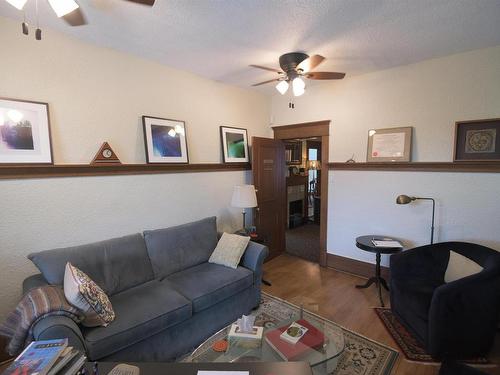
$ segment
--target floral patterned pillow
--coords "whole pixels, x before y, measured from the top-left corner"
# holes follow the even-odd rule
[[[114,320],[115,316],[113,309],[108,297],[102,289],[86,274],[68,262],[66,265],[64,279],[64,293],[66,298],[70,304],[82,311],[85,317],[81,325],[89,327],[106,326]]]

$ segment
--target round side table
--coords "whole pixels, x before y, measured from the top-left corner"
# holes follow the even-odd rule
[[[377,247],[373,244],[372,240],[393,240],[385,236],[373,235],[367,235],[365,236],[361,236],[356,238],[356,246],[360,249],[370,252],[375,253],[376,257],[375,276],[369,278],[367,282],[363,285],[356,285],[356,288],[369,288],[374,282],[378,290],[379,298],[382,307],[384,307],[381,291],[381,287],[384,287],[389,292],[389,288],[385,279],[381,275],[381,270],[380,266],[381,258],[381,254],[391,254],[396,253],[402,250],[402,247]]]

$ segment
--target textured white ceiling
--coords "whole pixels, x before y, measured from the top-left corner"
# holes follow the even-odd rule
[[[273,78],[273,73],[249,68],[249,64],[277,66],[278,57],[284,53],[294,51],[323,54],[328,60],[318,70],[332,70],[354,75],[484,47],[500,45],[500,0],[257,0],[160,0],[151,8],[119,0],[78,0],[90,24],[80,27],[70,27],[55,17],[45,0],[40,0],[40,27],[49,27],[87,42],[116,49],[216,80],[245,87],[260,81]],[[4,1],[0,0],[0,15],[21,20],[23,15]],[[27,17],[33,19],[34,0],[28,0]]]

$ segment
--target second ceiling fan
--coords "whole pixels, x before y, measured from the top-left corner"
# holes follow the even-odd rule
[[[249,65],[253,67],[277,73],[279,77],[252,85],[257,86],[273,82],[277,82],[276,89],[283,95],[287,92],[291,82],[294,96],[301,96],[305,91],[305,83],[303,78],[318,80],[336,80],[345,78],[345,73],[333,72],[313,72],[312,70],[322,63],[326,59],[320,55],[314,55],[310,56],[301,52],[292,52],[280,56],[279,63],[281,70],[257,65]]]

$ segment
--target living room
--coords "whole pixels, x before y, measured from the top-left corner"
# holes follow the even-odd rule
[[[356,245],[357,237],[383,235],[401,242],[405,252],[380,255],[381,274],[390,285],[391,259],[424,245],[460,241],[500,251],[499,233],[500,135],[493,138],[492,149],[479,156],[460,152],[460,130],[476,125],[500,129],[500,4],[496,1],[385,2],[315,1],[270,2],[230,1],[156,1],[152,7],[123,0],[78,2],[87,24],[73,27],[56,17],[49,3],[29,0],[21,12],[6,1],[0,1],[0,95],[2,107],[41,112],[44,120],[35,128],[50,147],[29,159],[16,159],[0,145],[1,224],[0,229],[0,321],[4,321],[23,298],[23,280],[42,271],[26,256],[47,250],[78,246],[216,217],[216,231],[233,233],[243,228],[241,209],[245,209],[248,231],[255,231],[271,254],[262,267],[255,267],[271,285],[254,285],[287,313],[297,305],[350,331],[342,334],[344,344],[365,335],[384,361],[362,367],[366,374],[439,374],[441,359],[431,358],[424,344],[419,347],[427,357],[411,359],[375,309],[390,310],[393,295],[376,284],[364,289],[355,288],[375,274],[376,253]],[[271,157],[261,157],[262,165],[252,162],[260,138],[279,146],[281,140],[322,137],[321,180],[320,260],[315,264],[288,254],[280,241],[285,225],[275,228],[266,217],[263,181],[253,178]],[[282,71],[279,56],[298,52],[326,58],[312,72],[345,72],[343,79],[326,80],[303,77],[306,92],[295,97],[293,81],[298,70]],[[175,136],[182,140],[181,157],[174,162],[154,159],[155,151],[148,141],[148,119],[159,119],[180,127]],[[377,161],[371,130],[406,132],[405,156]],[[484,353],[470,357],[449,355],[484,373],[498,373],[500,347],[497,330],[495,343]],[[232,164],[225,155],[223,128],[244,130],[247,149],[244,157]],[[256,185],[257,207],[234,207],[231,203],[235,186]],[[358,359],[343,348],[330,374],[352,374]],[[285,167],[271,173],[283,173],[278,201],[284,201]],[[399,195],[433,199],[396,203]],[[274,88],[279,82],[290,82],[284,96]],[[481,310],[498,311],[498,304],[484,302]],[[282,202],[273,212],[285,223]],[[113,160],[107,163],[100,155],[109,147]],[[489,288],[483,297],[498,295],[498,288]],[[112,354],[88,359],[101,361]],[[289,129],[306,129],[298,135]],[[308,176],[317,170],[297,172]],[[265,66],[269,72],[249,65]],[[269,79],[271,83],[251,87]],[[25,21],[28,35],[22,34]]]

